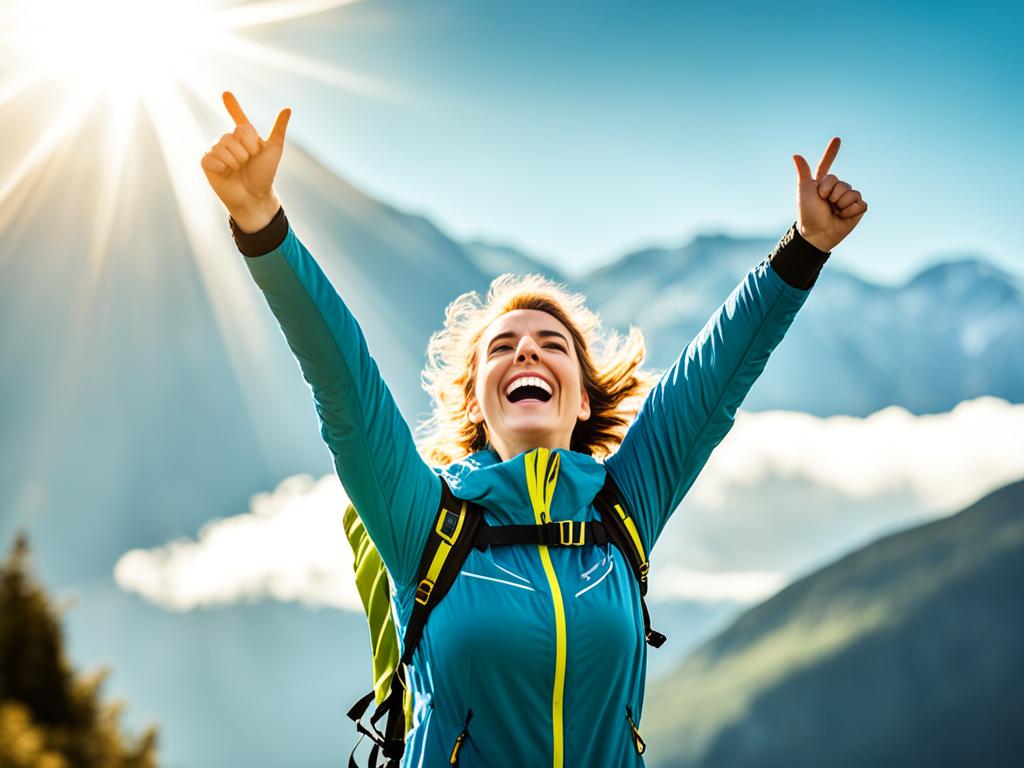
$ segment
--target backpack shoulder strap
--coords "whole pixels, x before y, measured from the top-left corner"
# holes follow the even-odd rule
[[[454,583],[473,546],[480,528],[485,525],[481,507],[455,497],[443,477],[440,477],[442,493],[437,516],[428,537],[417,572],[417,585],[413,607],[403,640],[403,653],[391,680],[389,693],[371,719],[372,732],[360,729],[365,735],[370,735],[387,760],[387,767],[397,766],[405,748],[406,719],[404,715],[404,698],[408,685],[406,675],[430,614],[434,608],[446,595]],[[348,715],[358,722],[365,708],[354,708]],[[376,730],[377,722],[386,717],[383,734]],[[375,764],[377,758],[373,753],[370,764]]]
[[[474,545],[479,530],[484,524],[482,510],[478,505],[456,498],[445,480],[440,477],[442,493],[437,517],[428,537],[417,572],[418,583],[412,613],[404,636],[402,664],[408,664],[421,638],[429,614],[451,588]]]
[[[639,587],[643,615],[645,638],[648,644],[656,648],[664,644],[666,636],[652,628],[648,609],[646,603],[649,563],[646,552],[635,521],[626,505],[620,492],[610,473],[606,471],[605,483],[594,499],[594,503],[606,528],[609,540],[619,548],[627,558]]]

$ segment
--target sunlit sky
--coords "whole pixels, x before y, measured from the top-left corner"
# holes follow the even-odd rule
[[[792,153],[801,152],[814,162],[833,134],[845,142],[832,170],[861,190],[872,209],[836,257],[845,267],[884,282],[898,281],[940,256],[976,252],[1017,273],[1024,272],[1015,215],[1024,205],[1019,137],[1024,134],[1020,33],[1024,14],[1015,4],[813,3],[730,3],[448,0],[440,2],[283,0],[260,3],[257,18],[232,10],[211,30],[208,13],[162,20],[160,27],[218,50],[217,66],[189,57],[178,68],[212,106],[221,90],[234,89],[256,123],[266,131],[281,106],[294,108],[289,136],[365,191],[404,209],[429,216],[456,238],[485,237],[519,246],[577,274],[642,245],[677,245],[699,232],[777,235],[794,219]],[[148,75],[142,60],[160,48],[147,42],[146,52],[117,44],[118,57],[76,69],[85,81],[117,80],[124,91]],[[88,29],[87,13],[60,42],[80,65],[86,57],[75,29]],[[64,0],[36,0],[52,19],[86,6]],[[171,10],[237,6],[237,1],[164,3]],[[7,65],[0,100],[21,86]],[[132,38],[131,15],[122,14],[121,43]],[[179,196],[205,194],[200,185],[179,183]],[[2,0],[4,14],[28,0]],[[8,24],[0,43],[23,33]],[[154,109],[179,109],[164,98]]]
[[[833,170],[862,190],[872,209],[838,256],[846,266],[887,282],[905,277],[937,254],[978,251],[1016,272],[1024,272],[1016,214],[1023,206],[1024,65],[1021,6],[1009,3],[784,3],[731,3],[450,0],[446,2],[363,1],[319,19],[311,17],[278,32],[304,49],[390,86],[390,98],[367,98],[275,82],[256,98],[267,121],[282,97],[296,107],[291,130],[330,164],[362,187],[401,206],[428,214],[457,236],[481,235],[518,244],[577,272],[630,248],[652,243],[675,244],[700,231],[774,234],[793,220],[793,151],[818,156],[832,134],[845,141]]]

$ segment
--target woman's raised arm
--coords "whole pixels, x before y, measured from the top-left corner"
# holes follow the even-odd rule
[[[334,458],[336,470],[395,582],[402,585],[411,584],[440,499],[440,480],[418,455],[411,433],[368,350],[362,330],[315,260],[290,228],[272,186],[282,154],[290,110],[282,110],[267,140],[261,139],[232,94],[226,92],[223,102],[237,125],[204,156],[201,164],[213,189],[228,209],[233,233],[253,278],[264,294],[312,391],[323,437]]]
[[[618,451],[605,464],[637,514],[649,551],[669,518],[695,480],[713,450],[731,429],[738,408],[765,367],[772,351],[780,343],[806,298],[830,252],[857,224],[868,207],[857,191],[828,172],[839,148],[839,138],[832,139],[812,177],[806,160],[795,154],[798,219],[772,252],[745,276],[649,394]]]

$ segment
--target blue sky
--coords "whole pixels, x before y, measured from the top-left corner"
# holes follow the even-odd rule
[[[364,0],[348,7],[266,28],[261,35],[373,80],[377,95],[353,93],[280,75],[236,89],[256,122],[270,122],[277,106],[294,107],[290,136],[366,191],[407,210],[424,213],[457,237],[482,236],[526,248],[574,273],[599,265],[636,246],[680,243],[696,233],[778,234],[794,219],[792,152],[802,152],[814,164],[832,134],[845,141],[833,171],[862,191],[871,208],[860,227],[837,251],[837,262],[884,283],[898,281],[937,256],[975,251],[1020,274],[1024,258],[1016,236],[1024,159],[1017,138],[1024,135],[1022,12],[1010,4],[890,3],[692,3]]]

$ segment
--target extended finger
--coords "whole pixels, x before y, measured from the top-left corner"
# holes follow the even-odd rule
[[[838,215],[842,218],[849,218],[865,213],[868,207],[866,202],[862,200],[858,200],[852,204],[839,210]]]
[[[834,186],[829,195],[829,201],[833,203],[838,203],[839,199],[851,189],[851,185],[842,181],[838,181]]]
[[[833,137],[824,152],[820,160],[815,174],[815,178],[819,179],[824,175],[828,174],[831,166],[839,150],[841,141],[839,137]]]
[[[802,155],[796,154],[793,157],[794,162],[798,176],[798,182],[813,181],[811,174],[809,165],[805,158]]]
[[[855,202],[859,201],[861,197],[860,193],[857,190],[851,189],[835,200],[835,206],[841,210],[848,207]]]
[[[239,162],[223,144],[219,143],[212,148],[210,152],[215,158],[219,160],[231,169],[236,171],[240,170],[241,166]]]
[[[282,109],[277,117],[267,141],[274,142],[283,145],[288,123],[291,115],[291,108]]]
[[[249,153],[238,139],[231,134],[226,134],[221,137],[219,144],[225,146],[228,150],[240,163],[246,163],[249,159]]]
[[[244,124],[236,127],[232,134],[243,144],[250,156],[255,155],[259,152],[260,146],[260,138],[254,127],[250,124]]]
[[[833,189],[839,180],[836,176],[829,174],[819,180],[817,191],[821,198],[828,199]]]
[[[210,172],[221,175],[225,175],[228,171],[228,166],[214,156],[210,153],[207,153],[202,159],[201,164],[204,169]]]
[[[227,110],[237,125],[243,125],[251,123],[233,93],[226,91],[222,95],[223,102]]]

